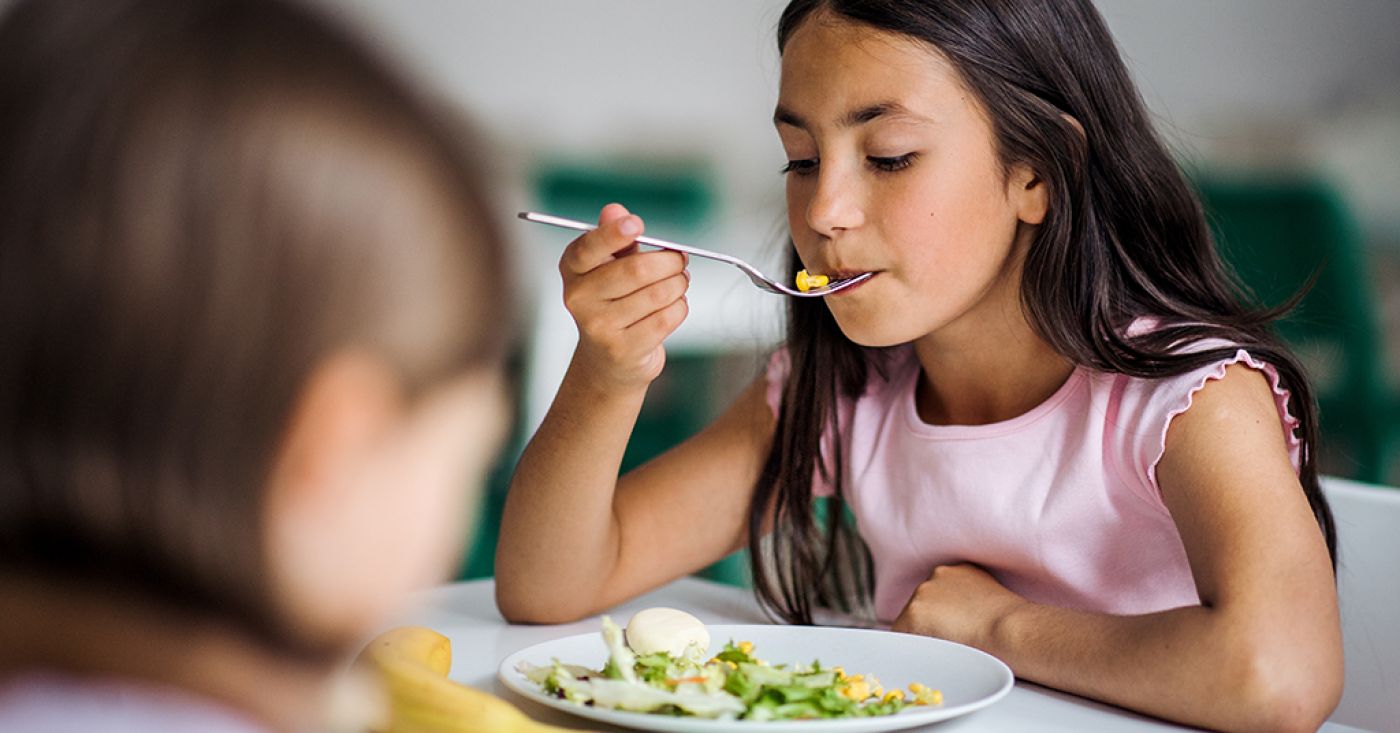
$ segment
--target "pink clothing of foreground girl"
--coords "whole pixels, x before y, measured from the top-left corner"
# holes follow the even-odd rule
[[[180,733],[266,733],[270,730],[242,712],[178,688],[117,679],[72,677],[49,673],[32,673],[0,685],[0,730],[34,733]]]
[[[1299,464],[1299,445],[1276,370],[1241,350],[1232,357],[1168,379],[1148,380],[1078,368],[1050,398],[1017,418],[986,425],[932,425],[919,419],[914,398],[921,365],[907,345],[886,353],[886,379],[872,378],[859,400],[839,400],[840,437],[849,504],[872,557],[875,577],[874,609],[879,622],[892,623],[935,566],[969,562],[982,566],[1008,588],[1034,602],[1081,610],[1124,615],[1146,613],[1200,603],[1180,535],[1156,485],[1155,472],[1172,418],[1189,408],[1193,394],[1236,362],[1264,371],[1271,384],[1295,469]],[[786,350],[778,351],[768,366],[768,403],[776,412],[789,369]],[[817,476],[813,486],[815,496],[830,496],[832,486]],[[829,456],[832,434],[824,435],[824,453]]]

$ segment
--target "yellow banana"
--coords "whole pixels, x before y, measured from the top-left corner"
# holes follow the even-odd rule
[[[440,676],[446,677],[449,672],[451,663],[451,644],[449,639],[435,630],[419,626],[407,626],[392,629],[383,633],[370,642],[360,654],[361,661],[369,661],[381,657],[395,657],[418,661]]]
[[[450,640],[435,631],[421,627],[402,627],[388,631],[372,641],[360,655],[360,660],[372,666],[385,686],[391,703],[392,722],[384,733],[573,733],[564,729],[535,722],[509,703],[489,693],[456,683],[447,678],[451,659]]]

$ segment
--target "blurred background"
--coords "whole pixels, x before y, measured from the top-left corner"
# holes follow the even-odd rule
[[[770,272],[777,271],[784,234],[782,152],[770,121],[779,77],[774,31],[785,0],[458,0],[314,0],[367,34],[487,145],[500,216],[515,245],[524,329],[514,356],[520,389],[515,438],[500,458],[463,571],[464,578],[490,575],[499,513],[511,467],[551,400],[575,343],[574,326],[562,306],[556,261],[571,233],[518,222],[513,212],[532,208],[591,221],[606,201],[620,200],[647,220],[649,233],[735,254]],[[1400,0],[1096,0],[1160,128],[1200,191],[1226,256],[1263,301],[1279,303],[1321,267],[1318,283],[1280,330],[1302,356],[1318,386],[1323,427],[1322,469],[1329,474],[1397,485],[1400,479],[1400,231]],[[623,468],[634,466],[697,431],[753,377],[780,334],[781,299],[757,291],[729,267],[692,259],[691,316],[668,343],[668,368],[650,393]],[[711,577],[742,583],[743,563],[734,557],[704,572]]]
[[[1327,474],[1400,484],[1396,429],[1400,419],[1400,210],[1400,3],[1395,0],[1174,0],[1097,0],[1162,132],[1199,188],[1226,255],[1263,301],[1280,302],[1321,267],[1318,284],[1281,330],[1302,355],[1318,386],[1323,420],[1322,467]],[[322,4],[359,25],[450,108],[460,110],[490,145],[502,219],[529,208],[592,220],[600,204],[619,199],[647,220],[650,233],[736,254],[766,269],[777,269],[783,232],[782,152],[770,122],[779,77],[774,31],[784,0],[591,0],[514,0],[508,3],[425,0],[322,0]],[[694,261],[690,319],[668,344],[668,368],[651,393],[625,462],[633,466],[696,431],[757,373],[763,355],[779,337],[781,304],[723,265]],[[516,356],[521,387],[517,439],[503,456],[464,575],[490,575],[496,523],[511,463],[547,408],[576,338],[561,301],[555,261],[571,234],[509,220],[504,223],[516,243],[526,330]],[[742,579],[743,570],[734,557],[705,573],[728,580]]]

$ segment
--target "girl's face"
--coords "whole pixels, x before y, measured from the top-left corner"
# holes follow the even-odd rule
[[[507,410],[501,378],[495,370],[480,370],[438,387],[410,403],[403,401],[394,374],[373,360],[353,356],[330,360],[311,380],[285,440],[268,508],[271,531],[269,554],[278,591],[288,615],[301,633],[323,642],[346,643],[363,636],[399,611],[412,592],[444,581],[462,557],[480,487],[503,436]]]
[[[911,39],[818,14],[796,29],[785,46],[775,122],[789,161],[786,174],[789,225],[797,251],[807,271],[841,277],[868,271],[876,273],[869,281],[825,299],[845,336],[864,346],[885,346],[909,342],[937,332],[978,334],[989,317],[1019,312],[1020,255],[1044,212],[1044,186],[1023,166],[1005,171],[997,156],[993,132],[982,107],[947,60],[931,48]]]

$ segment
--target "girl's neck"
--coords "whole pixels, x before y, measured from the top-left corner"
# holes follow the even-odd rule
[[[981,425],[1005,421],[1026,413],[1053,395],[1073,373],[1074,365],[1056,352],[1037,335],[1017,307],[1015,315],[963,320],[915,342],[914,348],[922,367],[922,373],[916,392],[917,413],[924,422],[943,425]]]
[[[0,680],[36,671],[50,671],[82,677],[121,678],[140,684],[178,689],[215,702],[254,719],[271,730],[290,731],[338,727],[357,714],[338,707],[354,693],[341,689],[340,684],[359,685],[361,681],[335,674],[333,667],[288,658],[224,626],[185,615],[124,594],[51,584],[22,577],[0,576],[0,620]]]

